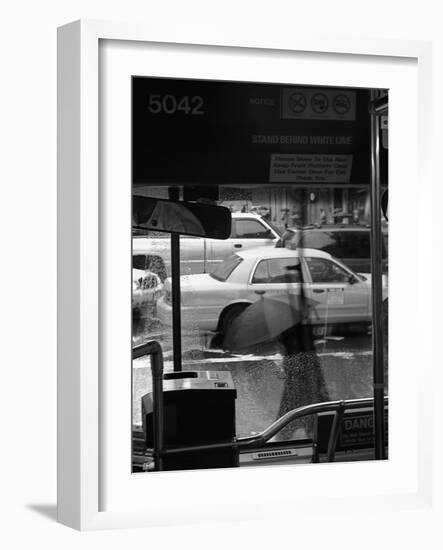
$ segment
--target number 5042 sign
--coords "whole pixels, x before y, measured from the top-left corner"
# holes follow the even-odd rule
[[[148,109],[153,114],[161,114],[172,115],[176,114],[193,115],[205,115],[203,97],[198,95],[188,96],[190,95],[178,96],[170,94],[151,94],[148,98]]]

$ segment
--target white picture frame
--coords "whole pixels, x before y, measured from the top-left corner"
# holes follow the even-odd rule
[[[335,513],[345,513],[357,505],[365,511],[429,507],[432,499],[431,430],[432,403],[427,398],[425,388],[432,376],[432,350],[413,343],[407,351],[399,347],[403,337],[390,320],[390,363],[393,367],[390,376],[390,459],[387,463],[323,465],[319,468],[283,467],[260,470],[262,486],[257,488],[258,470],[157,473],[149,478],[132,475],[123,468],[119,452],[130,454],[126,440],[119,435],[129,428],[129,419],[124,416],[130,397],[130,386],[125,390],[111,357],[130,361],[130,285],[116,306],[122,325],[115,324],[107,308],[111,291],[124,286],[126,267],[104,282],[104,266],[116,265],[118,254],[125,254],[125,229],[131,210],[122,213],[121,191],[114,184],[105,189],[100,171],[102,148],[99,120],[103,108],[99,88],[101,63],[114,63],[111,78],[124,74],[126,60],[137,57],[135,49],[151,48],[150,59],[160,58],[165,49],[188,51],[199,60],[190,62],[189,69],[152,69],[155,75],[211,77],[211,60],[220,52],[235,64],[243,56],[273,56],[283,66],[297,54],[301,62],[318,63],[331,70],[310,76],[310,83],[345,83],[350,65],[364,65],[368,83],[375,87],[390,87],[390,200],[390,216],[393,220],[389,245],[399,254],[418,241],[423,210],[420,200],[404,199],[402,205],[417,207],[417,217],[409,222],[412,234],[408,244],[401,242],[401,231],[409,219],[396,205],[402,193],[414,189],[416,172],[423,193],[432,194],[429,159],[431,127],[430,97],[431,69],[431,46],[426,42],[317,36],[309,33],[292,36],[255,36],[253,28],[236,37],[212,36],[209,44],[203,30],[200,36],[175,29],[167,34],[141,25],[98,21],[78,21],[59,28],[58,88],[58,151],[59,213],[58,268],[59,292],[58,323],[58,522],[82,530],[285,517],[297,510],[298,514],[326,513],[333,505]],[[411,267],[409,283],[415,290],[411,299],[412,319],[408,329],[417,339],[426,336],[417,319],[430,317],[431,287],[420,291],[427,300],[419,300],[418,288],[425,275],[421,266],[432,263],[430,247],[416,247],[420,262]],[[399,92],[405,82],[418,84],[418,88],[404,90],[410,101],[407,126],[413,136],[418,135],[418,142],[401,141],[404,99]],[[390,296],[391,318],[401,300],[400,266],[393,262],[389,276],[398,283]],[[414,373],[413,362],[421,351],[421,369],[415,380],[406,375],[400,392],[397,362],[407,365],[403,372]],[[115,406],[118,428],[112,438],[106,428],[110,402]],[[101,57],[100,48],[105,40],[117,45],[117,57]],[[103,454],[110,444],[117,458],[105,464]],[[297,494],[282,492],[283,479],[297,487]],[[408,436],[412,452],[402,457],[400,448]],[[149,488],[150,504],[142,505],[139,496]],[[111,254],[105,240],[112,236],[116,252]],[[356,488],[356,479],[369,476],[364,487]],[[123,146],[128,156],[130,137],[123,135]],[[126,96],[117,88],[111,102]],[[399,68],[399,82],[391,75],[393,66]],[[409,167],[400,161],[407,148]],[[127,175],[127,163],[122,159],[121,174]],[[382,490],[381,479],[392,480]],[[120,53],[124,71],[117,67]],[[236,495],[233,499],[230,484],[235,485]],[[401,420],[408,412],[408,427]],[[113,495],[110,499],[102,497],[106,491]],[[402,190],[395,182],[405,182]],[[115,224],[108,224],[112,213]],[[387,65],[377,71],[378,63]],[[220,62],[221,71],[228,62]],[[180,495],[171,500],[175,490]]]

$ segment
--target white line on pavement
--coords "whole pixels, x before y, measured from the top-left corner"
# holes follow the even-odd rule
[[[228,363],[251,362],[264,360],[277,361],[281,361],[284,357],[280,354],[261,356],[252,355],[252,354],[250,355],[241,355],[226,357],[220,357],[201,359],[189,360],[189,363],[193,365],[208,365],[220,363]],[[369,350],[365,351],[348,352],[344,351],[334,352],[324,352],[316,354],[320,357],[335,357],[347,360],[360,356],[368,356],[372,355],[372,351]],[[133,362],[133,369],[149,368],[150,364],[148,358],[141,358]],[[165,370],[168,370],[172,365],[172,361],[165,361],[164,366]]]

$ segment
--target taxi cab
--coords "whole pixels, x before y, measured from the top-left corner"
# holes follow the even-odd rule
[[[182,326],[191,325],[203,331],[223,331],[243,309],[263,296],[288,302],[291,295],[303,292],[307,298],[313,300],[316,305],[309,320],[313,325],[359,323],[369,324],[371,320],[371,282],[369,274],[356,273],[329,254],[315,249],[301,249],[293,250],[281,248],[241,251],[231,256],[219,265],[209,274],[197,274],[181,277],[181,304]],[[171,324],[171,291],[170,279],[166,279],[164,295],[157,302],[157,313],[161,322],[166,325]],[[385,281],[383,289],[383,299],[387,299],[387,286]]]

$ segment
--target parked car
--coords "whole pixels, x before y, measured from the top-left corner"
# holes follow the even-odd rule
[[[202,331],[216,331],[223,335],[235,317],[263,295],[276,300],[290,301],[290,294],[300,294],[303,288],[304,295],[318,303],[309,320],[314,325],[370,324],[371,318],[371,286],[370,275],[358,274],[327,253],[312,249],[265,248],[239,252],[231,256],[221,263],[209,274],[197,274],[181,277],[181,304],[182,327],[190,326],[197,327]],[[171,324],[171,286],[169,278],[165,282],[165,291],[157,305],[157,313],[160,320],[165,326]],[[387,288],[385,283],[382,296],[387,299]]]
[[[221,240],[205,238],[184,236],[180,238],[181,274],[207,273],[211,271],[214,266],[237,251],[266,246],[274,247],[282,232],[269,221],[258,215],[247,213],[232,213],[232,229],[231,236],[226,240]],[[148,269],[158,274],[162,281],[170,274],[170,239],[168,234],[157,233],[146,237],[134,236],[133,241],[133,269]]]
[[[367,273],[371,271],[370,262],[370,227],[354,225],[324,225],[318,226],[311,225],[307,226],[286,229],[276,244],[276,248],[312,248],[326,252],[330,254],[341,261],[354,271]],[[388,267],[388,257],[387,232],[385,230],[382,245],[382,272],[386,274]]]

